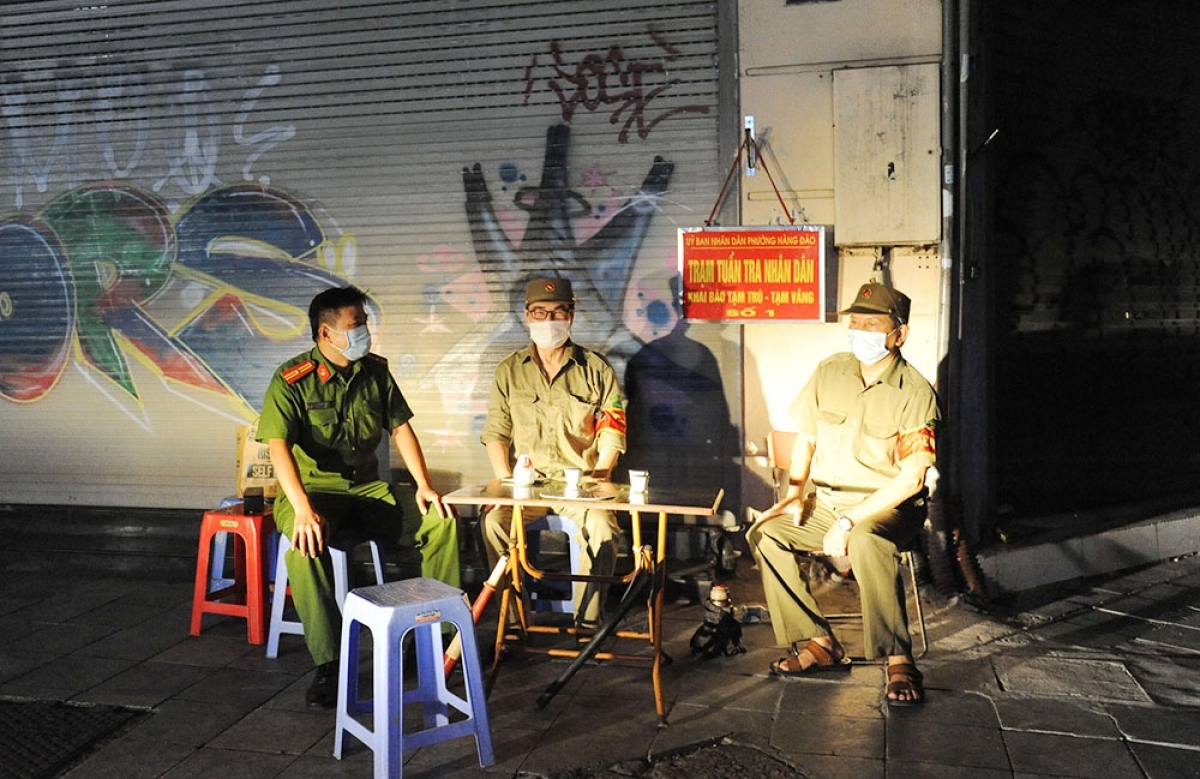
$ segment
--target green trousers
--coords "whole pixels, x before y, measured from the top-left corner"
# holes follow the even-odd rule
[[[461,581],[456,520],[452,517],[441,519],[432,505],[423,517],[417,508],[414,488],[375,481],[353,487],[347,492],[309,492],[315,510],[329,523],[326,540],[340,548],[371,539],[404,547],[418,547],[421,557],[421,575],[459,588]],[[315,664],[322,664],[336,660],[340,651],[341,614],[335,599],[331,561],[327,551],[317,558],[304,557],[293,548],[285,556],[289,583],[297,613],[304,627],[306,644]],[[277,529],[292,538],[296,512],[282,493],[274,505],[274,518]]]
[[[811,496],[805,502],[800,526],[794,525],[791,515],[771,518],[753,525],[745,534],[758,566],[777,644],[784,645],[834,634],[811,593],[797,552],[821,551],[824,536],[837,519],[833,510]],[[906,504],[886,515],[857,523],[848,537],[848,553],[860,593],[865,657],[871,659],[895,655],[911,655],[911,639],[908,627],[903,583],[900,575],[898,546],[908,543],[921,528],[925,517],[922,504]]]

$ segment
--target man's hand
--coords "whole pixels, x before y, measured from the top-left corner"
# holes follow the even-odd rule
[[[419,511],[423,516],[428,510],[430,505],[434,506],[440,518],[445,519],[450,516],[450,512],[443,503],[440,493],[431,487],[418,488],[415,494],[417,506]]]
[[[607,479],[594,479],[580,484],[590,493],[595,497],[615,498],[619,493],[619,489],[617,485]]]
[[[297,464],[288,441],[282,438],[271,438],[268,442],[268,449],[279,486],[295,510],[293,532],[290,540],[293,550],[309,558],[315,558],[322,554],[325,546],[328,524],[312,507],[308,494],[302,482]]]
[[[801,523],[802,509],[803,502],[800,495],[786,497],[772,506],[760,515],[756,521],[760,522],[766,519],[781,516],[790,516],[794,525],[798,527]]]
[[[306,557],[315,558],[321,555],[325,549],[327,523],[314,509],[296,510],[291,541],[293,549]]]
[[[830,557],[846,557],[848,549],[848,538],[849,532],[835,524],[828,530],[823,539],[823,553]]]

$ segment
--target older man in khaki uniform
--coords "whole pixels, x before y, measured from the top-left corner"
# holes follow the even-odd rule
[[[924,523],[925,476],[935,460],[935,433],[939,418],[936,395],[928,382],[899,354],[908,335],[909,300],[902,292],[872,282],[862,286],[853,304],[841,314],[850,314],[850,353],[835,354],[821,363],[790,409],[798,430],[786,495],[746,532],[759,567],[777,641],[792,651],[772,666],[773,674],[792,676],[849,668],[849,661],[808,588],[795,553],[819,551],[834,557],[848,555],[860,589],[866,657],[887,657],[888,674],[887,695],[889,705],[909,705],[924,702],[923,684],[912,657],[897,547],[913,539]]]
[[[502,360],[496,371],[482,438],[496,479],[512,477],[515,456],[529,454],[538,478],[561,479],[565,467],[575,467],[599,480],[607,480],[626,444],[625,406],[615,372],[602,356],[569,340],[575,302],[571,281],[560,277],[538,277],[527,282],[525,318],[533,343]],[[619,528],[610,510],[560,506],[550,510],[573,521],[580,527],[578,541],[583,552],[576,574],[610,575],[615,567]],[[497,507],[486,514],[483,529],[491,567],[509,547],[512,507]],[[595,628],[602,617],[603,593],[595,584],[575,583],[574,594],[577,626]]]

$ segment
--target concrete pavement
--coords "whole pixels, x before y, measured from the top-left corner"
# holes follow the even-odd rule
[[[688,640],[703,618],[699,604],[669,603],[664,619],[666,648],[676,661],[664,671],[670,725],[659,729],[647,669],[608,664],[585,666],[544,710],[534,701],[564,667],[564,661],[524,654],[502,663],[488,701],[498,764],[480,770],[470,738],[436,745],[406,754],[406,777],[517,776],[685,776],[701,779],[729,770],[695,749],[718,742],[729,752],[750,748],[783,766],[780,773],[831,779],[902,777],[1169,779],[1200,776],[1200,557],[1190,556],[1031,590],[983,612],[926,592],[931,649],[923,662],[929,701],[920,708],[890,709],[884,704],[882,667],[859,662],[849,674],[786,681],[766,675],[769,663],[780,655],[767,624],[745,625],[744,655],[701,661],[688,657]],[[202,636],[188,636],[191,583],[96,576],[51,576],[10,567],[0,579],[0,699],[66,701],[135,707],[151,713],[65,774],[73,779],[370,777],[371,754],[357,743],[343,762],[331,757],[333,713],[304,708],[311,664],[299,637],[285,637],[277,660],[247,643],[243,621],[207,616]],[[762,595],[745,556],[729,586],[735,602],[749,605]],[[822,584],[831,612],[855,600],[845,585]],[[479,631],[485,644],[495,634],[485,624]],[[854,629],[843,634],[853,651]]]

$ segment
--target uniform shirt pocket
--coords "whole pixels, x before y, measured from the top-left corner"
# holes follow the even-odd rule
[[[833,409],[820,409],[817,413],[817,419],[818,427],[826,426],[835,427],[842,425],[846,422],[848,416],[847,413]]]
[[[896,450],[898,439],[898,431],[894,425],[883,424],[866,419],[863,424],[861,440],[857,455],[862,464],[876,470],[889,470],[895,467]]]
[[[541,406],[537,393],[525,391],[511,392],[510,398],[509,413],[513,432],[518,431],[535,431],[540,429],[538,418],[541,411]]]
[[[591,439],[595,437],[596,420],[599,409],[599,404],[595,399],[582,397],[573,393],[569,393],[567,406],[564,410],[567,416],[565,421],[566,429],[572,432],[575,437],[590,444]]]
[[[308,409],[308,419],[314,440],[321,445],[331,445],[338,427],[339,417],[337,410],[333,408]]]

